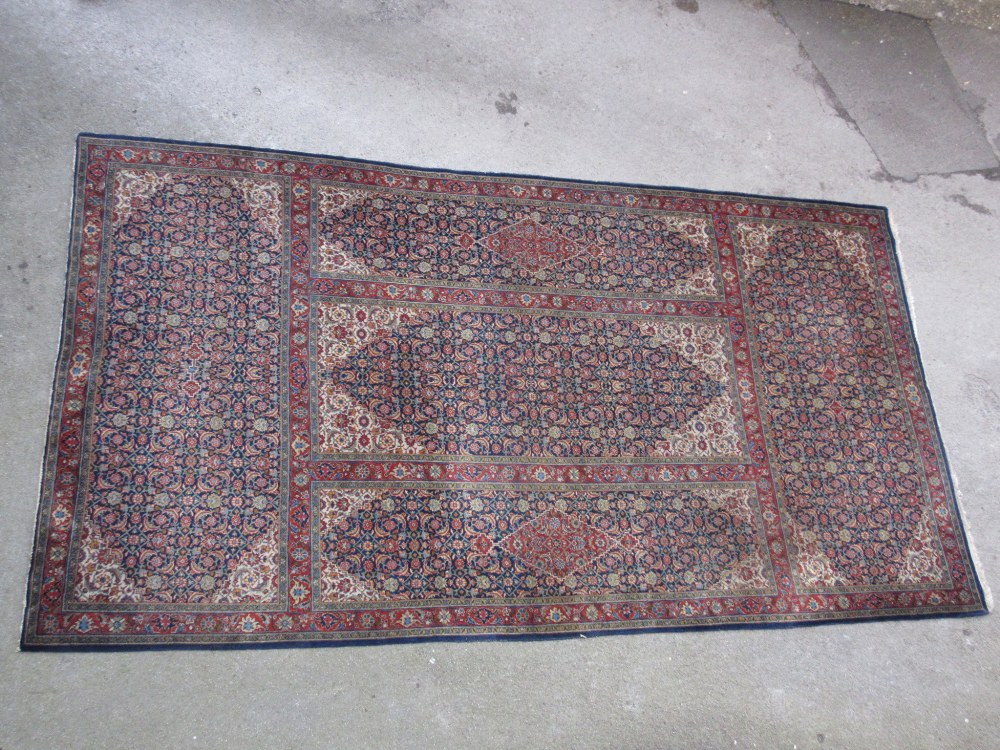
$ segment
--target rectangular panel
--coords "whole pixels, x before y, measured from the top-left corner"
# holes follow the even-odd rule
[[[892,338],[906,335],[897,300],[882,295],[894,295],[894,270],[874,253],[870,234],[864,229],[846,229],[816,223],[775,220],[734,221],[757,377],[763,394],[770,460],[779,488],[783,522],[797,584],[802,591],[848,591],[855,588],[933,588],[952,584],[938,520],[947,516],[944,487],[933,469],[938,461],[930,433],[917,434],[913,416],[924,417],[914,360]]]
[[[314,452],[317,457],[382,459],[412,456],[465,460],[528,459],[538,462],[739,462],[747,460],[741,415],[735,395],[735,374],[726,322],[717,319],[620,316],[529,310],[391,303],[355,299],[315,298],[313,305],[313,341]]]
[[[750,595],[774,592],[775,586],[762,530],[757,496],[753,485],[733,483],[722,486],[705,484],[533,486],[319,483],[313,486],[315,537],[315,606],[321,609],[438,604],[469,606],[479,603],[538,604],[560,599],[591,602],[699,595]]]
[[[66,386],[81,393],[66,408],[83,416],[80,487],[72,515],[65,515],[72,532],[66,552],[67,610],[242,609],[283,606],[283,419],[281,404],[284,376],[282,293],[287,251],[283,228],[286,188],[283,180],[213,175],[199,170],[121,168],[110,171],[101,257],[84,255],[84,275],[97,271],[92,340],[77,338]]]
[[[409,187],[397,182],[391,190],[366,189],[355,185],[314,183],[316,219],[314,273],[339,277],[388,281],[422,281],[439,285],[588,294],[649,299],[718,299],[721,295],[718,254],[710,215],[677,214],[637,207],[633,200],[631,207],[559,205],[553,188],[513,188],[513,198],[443,196],[412,189],[429,187],[424,180],[412,180]]]

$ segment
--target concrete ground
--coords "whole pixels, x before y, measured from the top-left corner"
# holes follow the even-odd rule
[[[0,591],[0,748],[465,748],[469,747],[678,748],[995,748],[1000,746],[1000,616],[516,641],[470,641],[311,648],[19,654],[17,647],[63,288],[74,137],[81,130],[313,151],[419,165],[672,185],[885,204],[890,207],[930,386],[986,582],[1000,582],[1000,517],[994,504],[1000,477],[1000,169],[1000,38],[988,31],[815,0],[575,0],[308,2],[2,0],[0,14],[0,264]]]

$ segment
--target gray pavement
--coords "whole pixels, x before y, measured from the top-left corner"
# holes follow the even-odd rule
[[[1000,36],[985,30],[805,0],[622,0],[305,2],[3,0],[0,4],[0,254],[0,627],[0,748],[639,748],[996,748],[1000,742],[1000,618],[982,617],[514,641],[467,641],[311,648],[95,653],[18,653],[17,647],[64,280],[74,136],[82,130],[320,152],[424,166],[674,185],[889,205],[930,387],[986,583],[1000,581],[1000,516],[995,509],[1000,473],[1000,172]]]

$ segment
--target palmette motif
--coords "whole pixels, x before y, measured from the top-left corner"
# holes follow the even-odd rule
[[[867,207],[510,177],[437,173],[321,157],[82,136],[64,339],[59,361],[23,643],[29,647],[87,644],[362,639],[400,636],[574,631],[975,612],[983,608],[912,340],[884,210]]]

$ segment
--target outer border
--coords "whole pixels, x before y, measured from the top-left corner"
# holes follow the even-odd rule
[[[669,186],[622,182],[589,180],[578,178],[566,178],[520,173],[490,172],[468,170],[432,168],[345,156],[240,145],[212,143],[172,139],[111,134],[103,134],[84,131],[77,134],[77,150],[81,140],[88,137],[142,143],[179,145],[201,148],[216,148],[236,150],[250,154],[257,153],[301,157],[315,159],[331,159],[386,168],[468,176],[537,180],[584,185],[655,191],[675,192],[708,196],[751,198],[820,206],[839,206],[879,211],[885,214],[888,228],[888,208],[882,205],[834,201],[823,199],[805,199],[783,196]]]
[[[82,210],[81,189],[84,179],[80,171],[81,153],[81,140],[86,134],[80,133],[76,140],[73,174],[74,178],[69,224],[69,235],[65,276],[65,292],[59,321],[60,331],[59,343],[53,368],[48,420],[45,432],[45,444],[39,482],[39,495],[31,557],[31,563],[26,587],[25,604],[20,636],[20,649],[38,648],[29,642],[30,625],[37,620],[37,605],[33,606],[32,588],[37,576],[40,580],[44,566],[44,551],[47,540],[42,537],[47,483],[47,470],[52,460],[51,454],[56,447],[61,398],[57,389],[70,330],[67,318],[67,310],[70,304],[70,285],[73,269],[73,248],[75,243],[77,221]]]
[[[160,138],[81,132],[77,135],[66,276],[67,280],[60,326],[60,341],[54,369],[35,529],[20,641],[20,650],[95,651],[172,648],[240,648],[251,647],[334,646],[405,641],[409,642],[478,639],[536,640],[556,636],[571,637],[700,629],[704,627],[761,629],[806,626],[827,622],[917,619],[928,617],[965,617],[986,614],[989,598],[976,563],[958,498],[936,411],[929,390],[914,327],[912,313],[887,206],[861,203],[634,183],[563,178],[529,174],[431,168],[327,154]],[[245,635],[178,635],[126,636],[127,640],[99,638],[77,642],[47,642],[29,636],[29,625],[32,620],[32,584],[41,573],[46,539],[41,538],[47,472],[54,444],[53,429],[58,429],[59,397],[56,390],[69,328],[67,319],[76,225],[82,208],[80,167],[82,141],[88,137],[129,142],[210,148],[315,159],[331,159],[378,167],[468,176],[552,181],[558,183],[690,194],[711,198],[745,198],[760,201],[790,202],[805,206],[823,206],[862,209],[880,214],[886,234],[886,247],[900,292],[909,342],[927,402],[928,420],[942,467],[969,571],[984,608],[970,611],[905,610],[880,610],[869,615],[855,610],[845,615],[795,613],[783,622],[782,615],[744,616],[738,621],[710,618],[693,618],[689,620],[645,621],[649,625],[634,627],[614,627],[619,623],[601,623],[599,627],[583,631],[577,626],[526,626],[513,626],[503,632],[489,625],[484,632],[468,625],[462,634],[399,630],[381,637],[366,633],[331,639],[332,632],[279,632]]]

